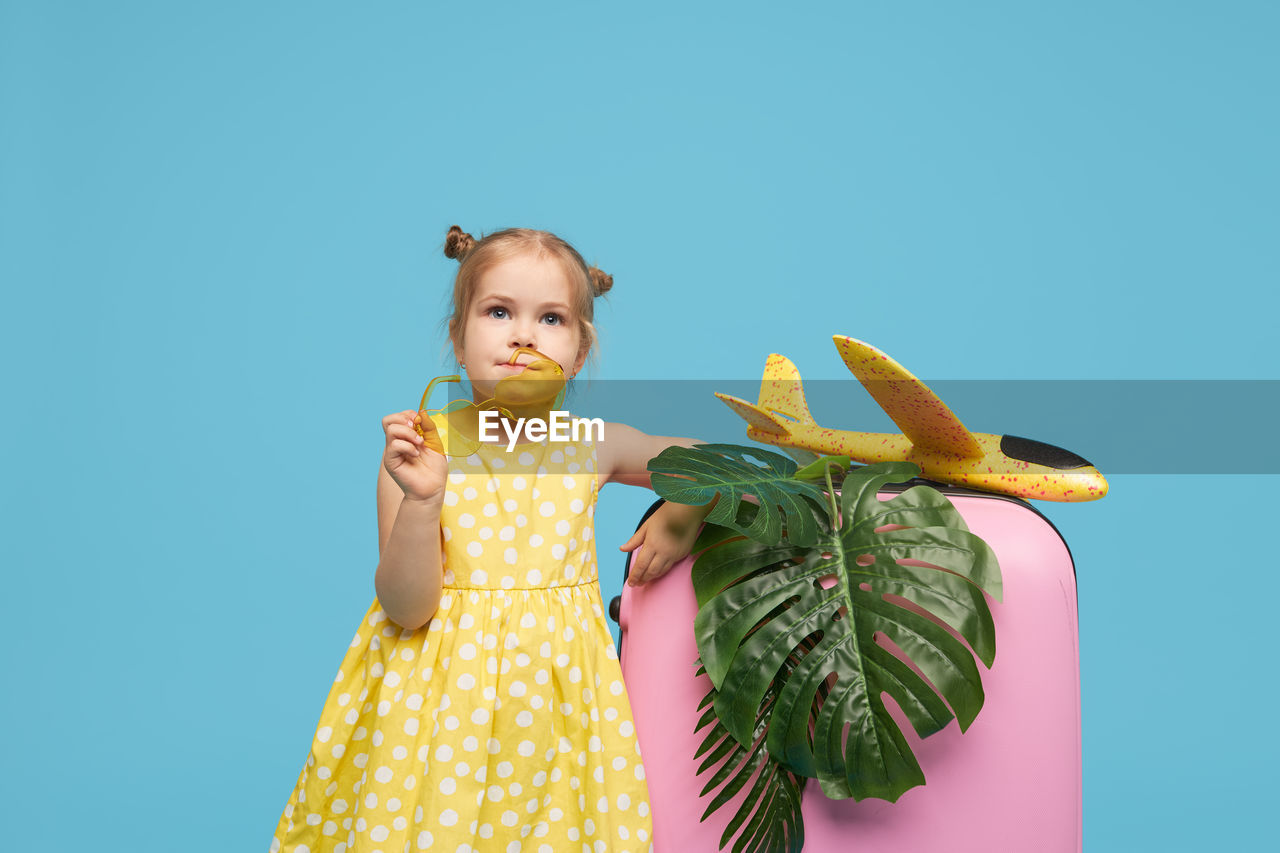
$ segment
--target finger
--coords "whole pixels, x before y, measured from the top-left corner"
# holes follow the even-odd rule
[[[403,424],[393,424],[387,427],[387,435],[388,439],[404,439],[416,444],[422,444],[424,440],[423,436],[419,435],[413,428]]]
[[[633,554],[630,558],[627,577],[627,582],[634,585],[636,579],[643,570],[645,562],[645,556],[643,550]]]
[[[641,527],[624,543],[620,547],[621,551],[630,552],[643,543],[645,536],[645,529]]]
[[[628,578],[628,583],[633,586],[638,586],[644,583],[646,579],[648,567],[651,560],[650,555],[642,551],[639,556],[633,559],[633,565]]]
[[[403,439],[396,439],[388,443],[388,453],[389,457],[396,457],[406,459],[419,456],[421,451],[415,446],[409,442]]]
[[[410,428],[428,439],[439,434],[440,430],[438,426],[432,418],[418,415],[409,424]]]
[[[654,559],[650,563],[645,575],[645,583],[652,582],[662,577],[670,567],[670,563],[668,559],[659,555],[655,555]]]
[[[666,575],[674,566],[674,561],[669,558],[661,560],[661,563],[650,572],[650,580],[656,580]]]
[[[394,425],[405,425],[413,427],[412,420],[405,417],[403,413],[388,415],[382,419],[382,427],[385,433]]]
[[[399,412],[384,416],[381,420],[384,428],[391,423],[402,423],[411,422],[418,413],[418,410],[406,410]]]
[[[421,426],[414,429],[415,434],[421,436],[425,447],[441,455],[445,455],[445,449],[443,443],[443,439],[437,426],[431,418],[419,415],[415,416],[415,424]]]

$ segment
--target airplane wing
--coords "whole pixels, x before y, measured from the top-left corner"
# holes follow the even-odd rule
[[[834,341],[844,363],[911,442],[922,449],[954,454],[963,457],[982,457],[984,453],[977,441],[950,409],[925,385],[912,374],[884,353],[865,343],[845,336],[836,335]]]

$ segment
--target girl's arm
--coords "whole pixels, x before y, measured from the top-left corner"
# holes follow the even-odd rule
[[[379,476],[377,492],[380,556],[375,576],[375,591],[380,604],[391,620],[402,627],[415,630],[428,622],[438,608],[442,591],[442,551],[440,517],[441,505],[438,500],[417,500],[406,496],[382,466]]]
[[[402,627],[415,630],[428,622],[438,608],[442,591],[441,510],[448,469],[445,457],[431,448],[441,446],[435,423],[412,410],[383,417],[386,445],[377,485],[377,506],[380,558],[375,577],[375,588],[379,602],[389,618]],[[416,431],[415,424],[421,424],[426,439]]]
[[[716,503],[715,499],[705,505],[697,507],[666,502],[647,519],[630,539],[619,548],[625,552],[635,551],[643,545],[643,551],[633,559],[628,578],[629,585],[636,586],[659,578],[689,554],[701,524]],[[604,441],[599,443],[597,450],[601,483],[614,482],[651,488],[650,474],[646,467],[649,461],[670,446],[690,447],[703,442],[690,438],[651,436],[624,424],[610,423],[604,426]]]

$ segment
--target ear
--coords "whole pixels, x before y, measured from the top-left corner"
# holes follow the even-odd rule
[[[586,361],[589,351],[589,349],[580,348],[579,352],[570,373],[570,378],[575,377],[582,369]]]

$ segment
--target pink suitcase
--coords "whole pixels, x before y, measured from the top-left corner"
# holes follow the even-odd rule
[[[921,740],[891,700],[887,702],[922,766],[928,784],[908,790],[895,804],[873,798],[860,801],[827,799],[814,779],[805,786],[803,801],[805,851],[816,853],[854,848],[861,853],[913,853],[944,850],[948,853],[1076,853],[1082,849],[1081,747],[1077,604],[1074,565],[1067,546],[1051,523],[1022,500],[937,486],[949,496],[972,531],[993,547],[1003,574],[1004,602],[991,602],[998,650],[991,670],[982,670],[986,701],[970,730],[961,734],[955,721],[933,736]],[[711,772],[698,779],[695,755],[705,733],[695,733],[699,703],[711,686],[705,676],[695,676],[696,648],[693,631],[696,607],[690,576],[691,559],[686,559],[662,579],[640,588],[625,587],[615,614],[622,629],[621,657],[650,789],[656,853],[713,853],[743,794],[701,823],[699,819],[713,795],[697,796]]]

